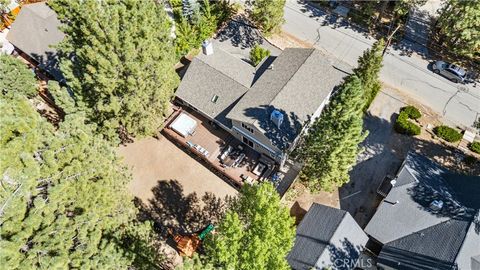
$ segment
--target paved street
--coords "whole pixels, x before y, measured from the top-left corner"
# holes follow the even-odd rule
[[[443,116],[446,123],[467,126],[471,126],[475,119],[480,116],[480,86],[454,84],[448,80],[433,73],[427,68],[430,61],[414,54],[410,56],[406,55],[404,50],[390,48],[384,59],[384,66],[381,73],[381,78],[384,83],[400,90]],[[310,6],[294,0],[287,0],[285,11],[285,22],[283,30],[307,42],[311,43],[317,48],[338,58],[353,67],[356,66],[357,60],[364,50],[370,47],[375,40],[373,38],[367,37],[365,33],[346,24],[336,23],[324,13]]]

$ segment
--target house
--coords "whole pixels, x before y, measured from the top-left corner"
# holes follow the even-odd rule
[[[287,158],[287,153],[294,148],[299,136],[312,120],[320,115],[335,87],[342,82],[345,73],[334,66],[334,60],[315,49],[293,48],[287,48],[277,57],[268,58],[256,68],[244,61],[222,50],[213,48],[212,42],[206,42],[203,46],[204,53],[193,59],[188,68],[176,93],[177,102],[198,112],[215,124],[226,130],[243,143],[256,151],[269,157],[283,165]]]
[[[294,246],[287,256],[287,260],[292,268],[296,270],[325,269],[325,268],[336,269],[354,269],[358,264],[358,260],[368,240],[368,236],[363,231],[349,213],[343,210],[338,209],[323,205],[314,203],[308,211],[298,227]]]
[[[445,269],[480,270],[480,221],[479,217],[480,201],[480,176],[467,176],[452,172],[421,155],[412,153],[408,155],[396,178],[391,181],[392,187],[364,231],[381,247],[377,264],[380,269],[416,269],[441,270]]]
[[[10,43],[14,45],[17,51],[24,54],[40,68],[44,70],[54,78],[59,81],[63,81],[63,77],[59,69],[56,51],[52,46],[56,45],[63,40],[64,35],[59,29],[60,23],[55,12],[44,2],[37,2],[39,3],[27,4],[22,7],[12,26],[6,38]]]

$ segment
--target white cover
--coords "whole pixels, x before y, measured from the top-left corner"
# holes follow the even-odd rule
[[[170,125],[169,127],[173,130],[175,131],[182,136],[185,137],[193,133],[197,125],[197,122],[185,113],[181,113]]]

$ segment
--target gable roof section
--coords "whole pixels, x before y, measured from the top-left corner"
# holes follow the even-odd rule
[[[470,222],[462,220],[451,219],[428,228],[414,233],[388,243],[383,247],[378,259],[379,263],[399,269],[449,270],[454,269],[456,259],[458,252],[461,247],[468,229]]]
[[[228,112],[249,89],[231,77],[221,72],[204,61],[204,59],[198,57],[193,59],[184,76],[181,83],[176,92],[176,96],[180,98],[199,110],[228,127],[232,126],[230,122],[225,116]],[[212,100],[214,96],[219,96],[214,103]]]
[[[56,45],[63,40],[64,34],[58,28],[61,24],[55,12],[47,6],[45,2],[24,5],[11,27],[6,39],[19,49],[37,61],[40,67],[48,72],[59,81],[63,79],[58,67],[58,61],[55,49],[50,46]]]
[[[395,262],[403,265],[403,269],[446,269],[456,263],[467,264],[476,253],[472,253],[470,247],[480,247],[479,243],[468,239],[480,239],[480,229],[472,231],[473,221],[480,208],[478,197],[480,186],[480,177],[462,175],[451,172],[425,157],[415,153],[410,153],[397,177],[397,183],[377,209],[377,211],[365,229],[366,233],[385,245],[379,259],[391,264]],[[434,199],[443,201],[443,207],[438,211],[430,210],[430,204]],[[427,268],[435,263],[439,265],[434,268]]]
[[[313,115],[332,91],[343,79],[345,73],[333,67],[333,61],[330,57],[323,55],[315,49],[287,48],[274,60],[270,68],[266,70],[253,86],[227,116],[232,119],[253,124],[267,136],[278,149],[286,149],[289,145],[295,139],[304,123]],[[281,111],[284,115],[284,122],[279,130],[270,120],[270,114],[275,109]]]
[[[311,207],[298,227],[294,246],[287,256],[287,260],[293,269],[310,269],[320,264],[324,266],[331,264],[332,258],[351,252],[351,248],[357,249],[365,244],[368,239],[356,222],[351,217],[346,211],[314,203]],[[358,249],[357,254],[348,254],[350,260],[354,260],[355,255],[358,257]]]

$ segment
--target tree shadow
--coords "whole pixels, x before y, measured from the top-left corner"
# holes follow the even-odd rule
[[[45,55],[41,55],[34,53],[30,55],[28,55],[30,58],[36,62],[38,68],[45,71],[49,76],[59,82],[60,84],[65,85],[66,82],[60,68],[60,55],[55,52],[45,52]]]
[[[195,192],[185,196],[182,185],[176,180],[163,180],[157,182],[156,186],[152,188],[153,198],[149,199],[147,203],[142,202],[139,198],[135,198],[135,203],[139,211],[138,217],[140,221],[144,221],[149,220],[153,222],[155,231],[165,238],[167,238],[169,233],[169,229],[175,234],[187,234],[196,233],[200,231],[210,224],[217,224],[225,212],[230,201],[230,197],[222,198],[216,197],[213,193],[207,192],[200,199]]]
[[[432,19],[427,11],[422,11],[417,8],[413,8],[410,13],[405,26],[403,40],[397,43],[393,44],[393,48],[397,50],[401,51],[401,55],[411,56],[414,52],[426,60],[429,56],[428,50],[427,48],[429,40],[432,24]]]
[[[299,118],[296,114],[292,112],[288,113],[271,105],[259,105],[261,106],[248,108],[244,110],[244,115],[251,118],[255,119],[258,126],[263,131],[263,135],[265,135],[271,142],[276,147],[281,150],[287,150],[295,140],[301,130],[303,125]],[[270,116],[274,109],[282,113],[284,118],[280,128],[279,128],[270,120]]]
[[[353,23],[347,18],[333,12],[315,4],[314,1],[301,0],[297,0],[297,3],[301,5],[300,11],[304,13],[310,17],[321,23],[321,26],[329,26],[334,29],[339,28],[350,29],[356,32],[361,34],[365,37],[371,38],[370,37],[368,29]]]
[[[339,246],[333,245],[331,244],[327,247],[330,255],[330,261],[333,262],[331,269],[338,270],[345,270],[354,269],[357,264],[357,260],[359,259],[360,255],[363,250],[363,247],[352,243],[346,238],[342,239],[344,240],[340,240],[341,245]]]
[[[251,48],[258,44],[263,44],[263,38],[259,30],[254,26],[250,22],[245,15],[237,15],[224,26],[216,35],[216,39],[223,43],[229,39],[233,47],[239,47],[242,49]]]

